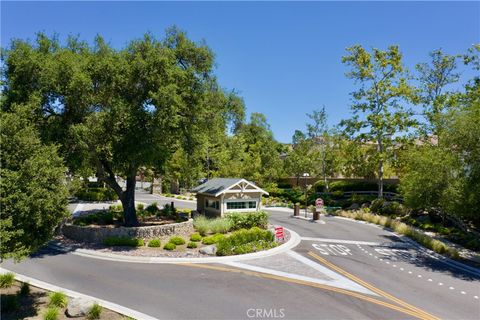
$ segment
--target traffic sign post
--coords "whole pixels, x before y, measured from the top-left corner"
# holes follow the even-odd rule
[[[321,209],[324,205],[324,202],[322,198],[317,198],[315,202],[315,204],[317,208],[317,209]]]
[[[277,240],[280,239],[284,240],[284,231],[283,227],[275,227],[275,236]]]
[[[324,203],[323,199],[319,198],[317,198],[315,202],[315,207],[313,215],[313,220],[319,220],[320,216],[320,212],[322,209],[324,205]]]

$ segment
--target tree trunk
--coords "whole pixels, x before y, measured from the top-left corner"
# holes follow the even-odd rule
[[[158,179],[158,186],[159,190],[158,188],[160,194],[164,193],[163,192],[163,178],[161,175]]]
[[[129,227],[138,226],[138,220],[136,215],[135,204],[135,183],[136,185],[135,172],[127,178],[127,187],[126,191],[122,192],[122,195],[120,199],[122,203],[124,212],[124,222],[125,226]]]
[[[378,175],[378,198],[383,198],[383,165],[383,161],[380,161]]]
[[[176,179],[171,181],[171,193],[175,194],[179,194],[179,183],[178,179]]]
[[[124,224],[129,227],[134,226],[138,226],[138,220],[136,215],[135,206],[135,192],[136,176],[137,168],[130,170],[131,174],[127,177],[126,186],[125,192],[116,180],[113,171],[110,166],[108,162],[99,160],[97,162],[97,175],[100,179],[108,184],[116,193],[122,203],[124,214]]]
[[[152,175],[152,179],[150,187],[150,194],[153,194],[154,188],[155,177],[156,176]]]

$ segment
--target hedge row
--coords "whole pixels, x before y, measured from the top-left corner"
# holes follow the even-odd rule
[[[329,183],[329,192],[342,191],[342,192],[361,191],[378,191],[378,185],[376,182],[354,181],[334,181]],[[397,192],[397,184],[384,184],[384,192]],[[324,192],[325,188],[325,185],[324,181],[319,181],[315,183],[315,188],[316,192]]]

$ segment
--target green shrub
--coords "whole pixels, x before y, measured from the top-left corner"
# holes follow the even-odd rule
[[[3,313],[16,311],[20,306],[19,302],[18,295],[14,294],[3,295],[3,293],[0,298],[1,299],[0,303],[1,307],[1,312]]]
[[[109,188],[97,187],[90,187],[88,188],[84,188],[76,192],[75,196],[76,195],[78,199],[88,201],[111,201],[119,199],[116,193],[113,189]]]
[[[396,221],[393,221],[391,227],[392,225],[393,230],[398,233],[404,235],[411,235],[411,231],[412,231],[411,227],[410,227],[404,223]]]
[[[50,306],[45,312],[43,316],[43,319],[46,320],[57,320],[58,318],[59,313],[59,309],[58,308],[54,306]]]
[[[381,216],[378,223],[379,224],[385,227],[390,228],[391,228],[392,221],[391,218],[383,216]]]
[[[379,198],[374,200],[373,200],[370,206],[371,211],[375,213],[381,213],[381,210],[385,201],[383,198]]]
[[[182,214],[188,217],[189,219],[191,216],[191,214],[192,210],[190,209],[179,209],[177,210],[178,214]]]
[[[173,243],[169,242],[165,244],[163,248],[163,249],[171,251],[172,250],[176,249],[176,245]]]
[[[202,236],[198,233],[193,233],[192,235],[191,233],[190,240],[190,241],[197,242],[201,241],[202,240]]]
[[[136,209],[140,211],[144,210],[144,204],[140,203],[138,203],[136,208],[138,208]]]
[[[163,209],[161,210],[160,215],[162,215],[169,218],[176,218],[177,215],[176,208],[171,206],[170,204],[165,204]]]
[[[231,220],[226,218],[215,218],[217,219],[212,219],[210,222],[210,227],[209,225],[210,232],[215,233],[220,233],[224,234],[228,232],[232,228],[233,224]]]
[[[258,228],[257,226],[248,230],[244,229],[236,231],[230,236],[220,240],[217,244],[217,255],[223,256],[241,254],[258,251],[271,248],[277,245],[274,241],[274,235],[271,231]]]
[[[335,181],[329,183],[329,188],[330,192],[339,191],[347,192],[362,191],[378,191],[378,185],[376,182],[356,181]],[[393,184],[384,184],[384,191],[393,192],[397,192],[397,185]]]
[[[435,239],[431,241],[431,249],[436,252],[440,254],[447,252],[447,246],[442,242],[438,240]]]
[[[473,240],[469,240],[465,245],[465,247],[476,251],[480,250],[480,241],[476,239],[471,239]]]
[[[110,211],[117,212],[123,212],[123,208],[122,204],[117,204],[119,205],[111,205],[109,208]]]
[[[158,239],[153,239],[148,242],[148,247],[161,247],[161,241]]]
[[[89,310],[87,314],[87,319],[91,320],[100,319],[100,317],[102,310],[102,306],[95,302]]]
[[[211,236],[203,238],[202,240],[202,244],[209,245],[217,243],[221,240],[225,238],[225,235],[223,234],[216,234]]]
[[[209,230],[210,224],[209,225],[209,221],[205,216],[201,215],[199,215],[194,218],[193,225],[195,229],[200,235],[205,236]]]
[[[0,275],[0,288],[8,288],[12,286],[14,282],[15,278],[15,276],[13,273],[9,272],[10,273],[7,273]]]
[[[169,242],[174,244],[177,245],[181,245],[185,244],[185,240],[183,238],[176,236],[169,238]]]
[[[156,202],[154,202],[146,207],[145,210],[147,212],[151,215],[157,215],[159,212],[160,211]]]
[[[53,307],[63,308],[67,306],[68,300],[67,296],[62,292],[53,292],[49,294],[49,301],[48,306],[50,307],[54,306]]]
[[[231,221],[232,227],[230,228],[234,230],[243,229],[249,229],[253,227],[258,227],[266,229],[268,225],[268,214],[264,211],[257,211],[259,212],[243,213],[230,213],[226,215],[226,218]]]
[[[187,244],[187,248],[192,248],[190,249],[197,248],[197,243],[195,242],[190,242]]]
[[[104,199],[108,201],[118,200],[118,196],[114,190],[110,188],[106,188],[103,193],[104,193]]]
[[[94,224],[103,225],[113,224],[114,220],[114,212],[110,210],[108,211],[103,211],[86,215],[84,215],[74,218],[73,223],[75,225],[80,225],[82,226]]]
[[[30,286],[28,282],[24,282],[21,284],[20,291],[20,295],[25,296],[27,296],[30,292]]]
[[[104,239],[104,244],[108,246],[132,246],[136,247],[140,246],[144,246],[144,242],[143,239],[132,238],[124,237],[108,237]]]
[[[376,199],[371,202],[370,210],[375,213],[384,215],[393,216],[399,216],[404,215],[407,211],[405,207],[401,204],[397,202],[393,201],[386,201],[383,199]]]

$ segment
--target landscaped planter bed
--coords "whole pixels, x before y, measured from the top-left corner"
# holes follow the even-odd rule
[[[63,235],[71,239],[79,242],[94,243],[103,243],[106,238],[111,237],[124,237],[144,239],[145,240],[159,238],[165,238],[174,235],[186,236],[193,233],[193,225],[191,220],[183,222],[139,227],[123,227],[101,226],[81,226],[70,224],[65,224],[62,228]]]
[[[158,257],[192,257],[242,255],[271,249],[287,241],[290,236],[287,232],[284,239],[275,239],[274,226],[268,225],[268,214],[263,211],[244,213],[230,213],[223,217],[211,219],[201,215],[187,221],[181,222],[133,227],[118,226],[119,218],[114,206],[107,211],[101,212],[92,216],[85,216],[73,219],[73,223],[67,223],[62,228],[62,236],[56,239],[71,249],[84,249],[107,253],[114,253],[129,256]],[[147,209],[139,208],[142,213],[142,223],[146,222],[144,218],[150,217],[159,221],[169,221],[168,217],[174,217],[178,220],[182,217],[175,211],[169,212],[169,206],[159,212],[156,205],[150,205]],[[152,209],[156,211],[155,217],[150,214]]]
[[[2,320],[17,319],[43,319],[45,313],[48,308],[49,298],[49,291],[30,285],[28,294],[20,294],[21,282],[15,281],[12,286],[0,289],[0,293],[2,297],[2,309],[1,316]],[[105,308],[102,307],[99,320],[117,320],[126,319],[125,316]],[[61,320],[70,319],[65,313],[66,307],[58,307],[57,319]],[[8,304],[5,300],[17,298],[17,307],[13,309],[7,310],[9,308]],[[87,319],[87,315],[73,318],[80,320]]]
[[[110,253],[127,256],[150,257],[192,258],[201,257],[208,257],[209,255],[200,253],[200,249],[206,246],[200,242],[196,242],[198,247],[193,249],[187,248],[190,234],[183,234],[182,236],[186,241],[185,245],[178,245],[175,250],[169,251],[162,248],[168,242],[171,236],[167,236],[159,238],[161,242],[161,248],[151,248],[147,246],[147,242],[145,242],[145,246],[138,247],[122,246],[107,246],[101,243],[96,243],[76,241],[62,236],[55,239],[63,245],[71,248],[72,249],[85,249],[97,251],[97,252]],[[278,240],[278,245],[288,242],[290,239],[290,234],[287,229],[284,232],[284,239]],[[271,229],[274,226],[270,226]]]

